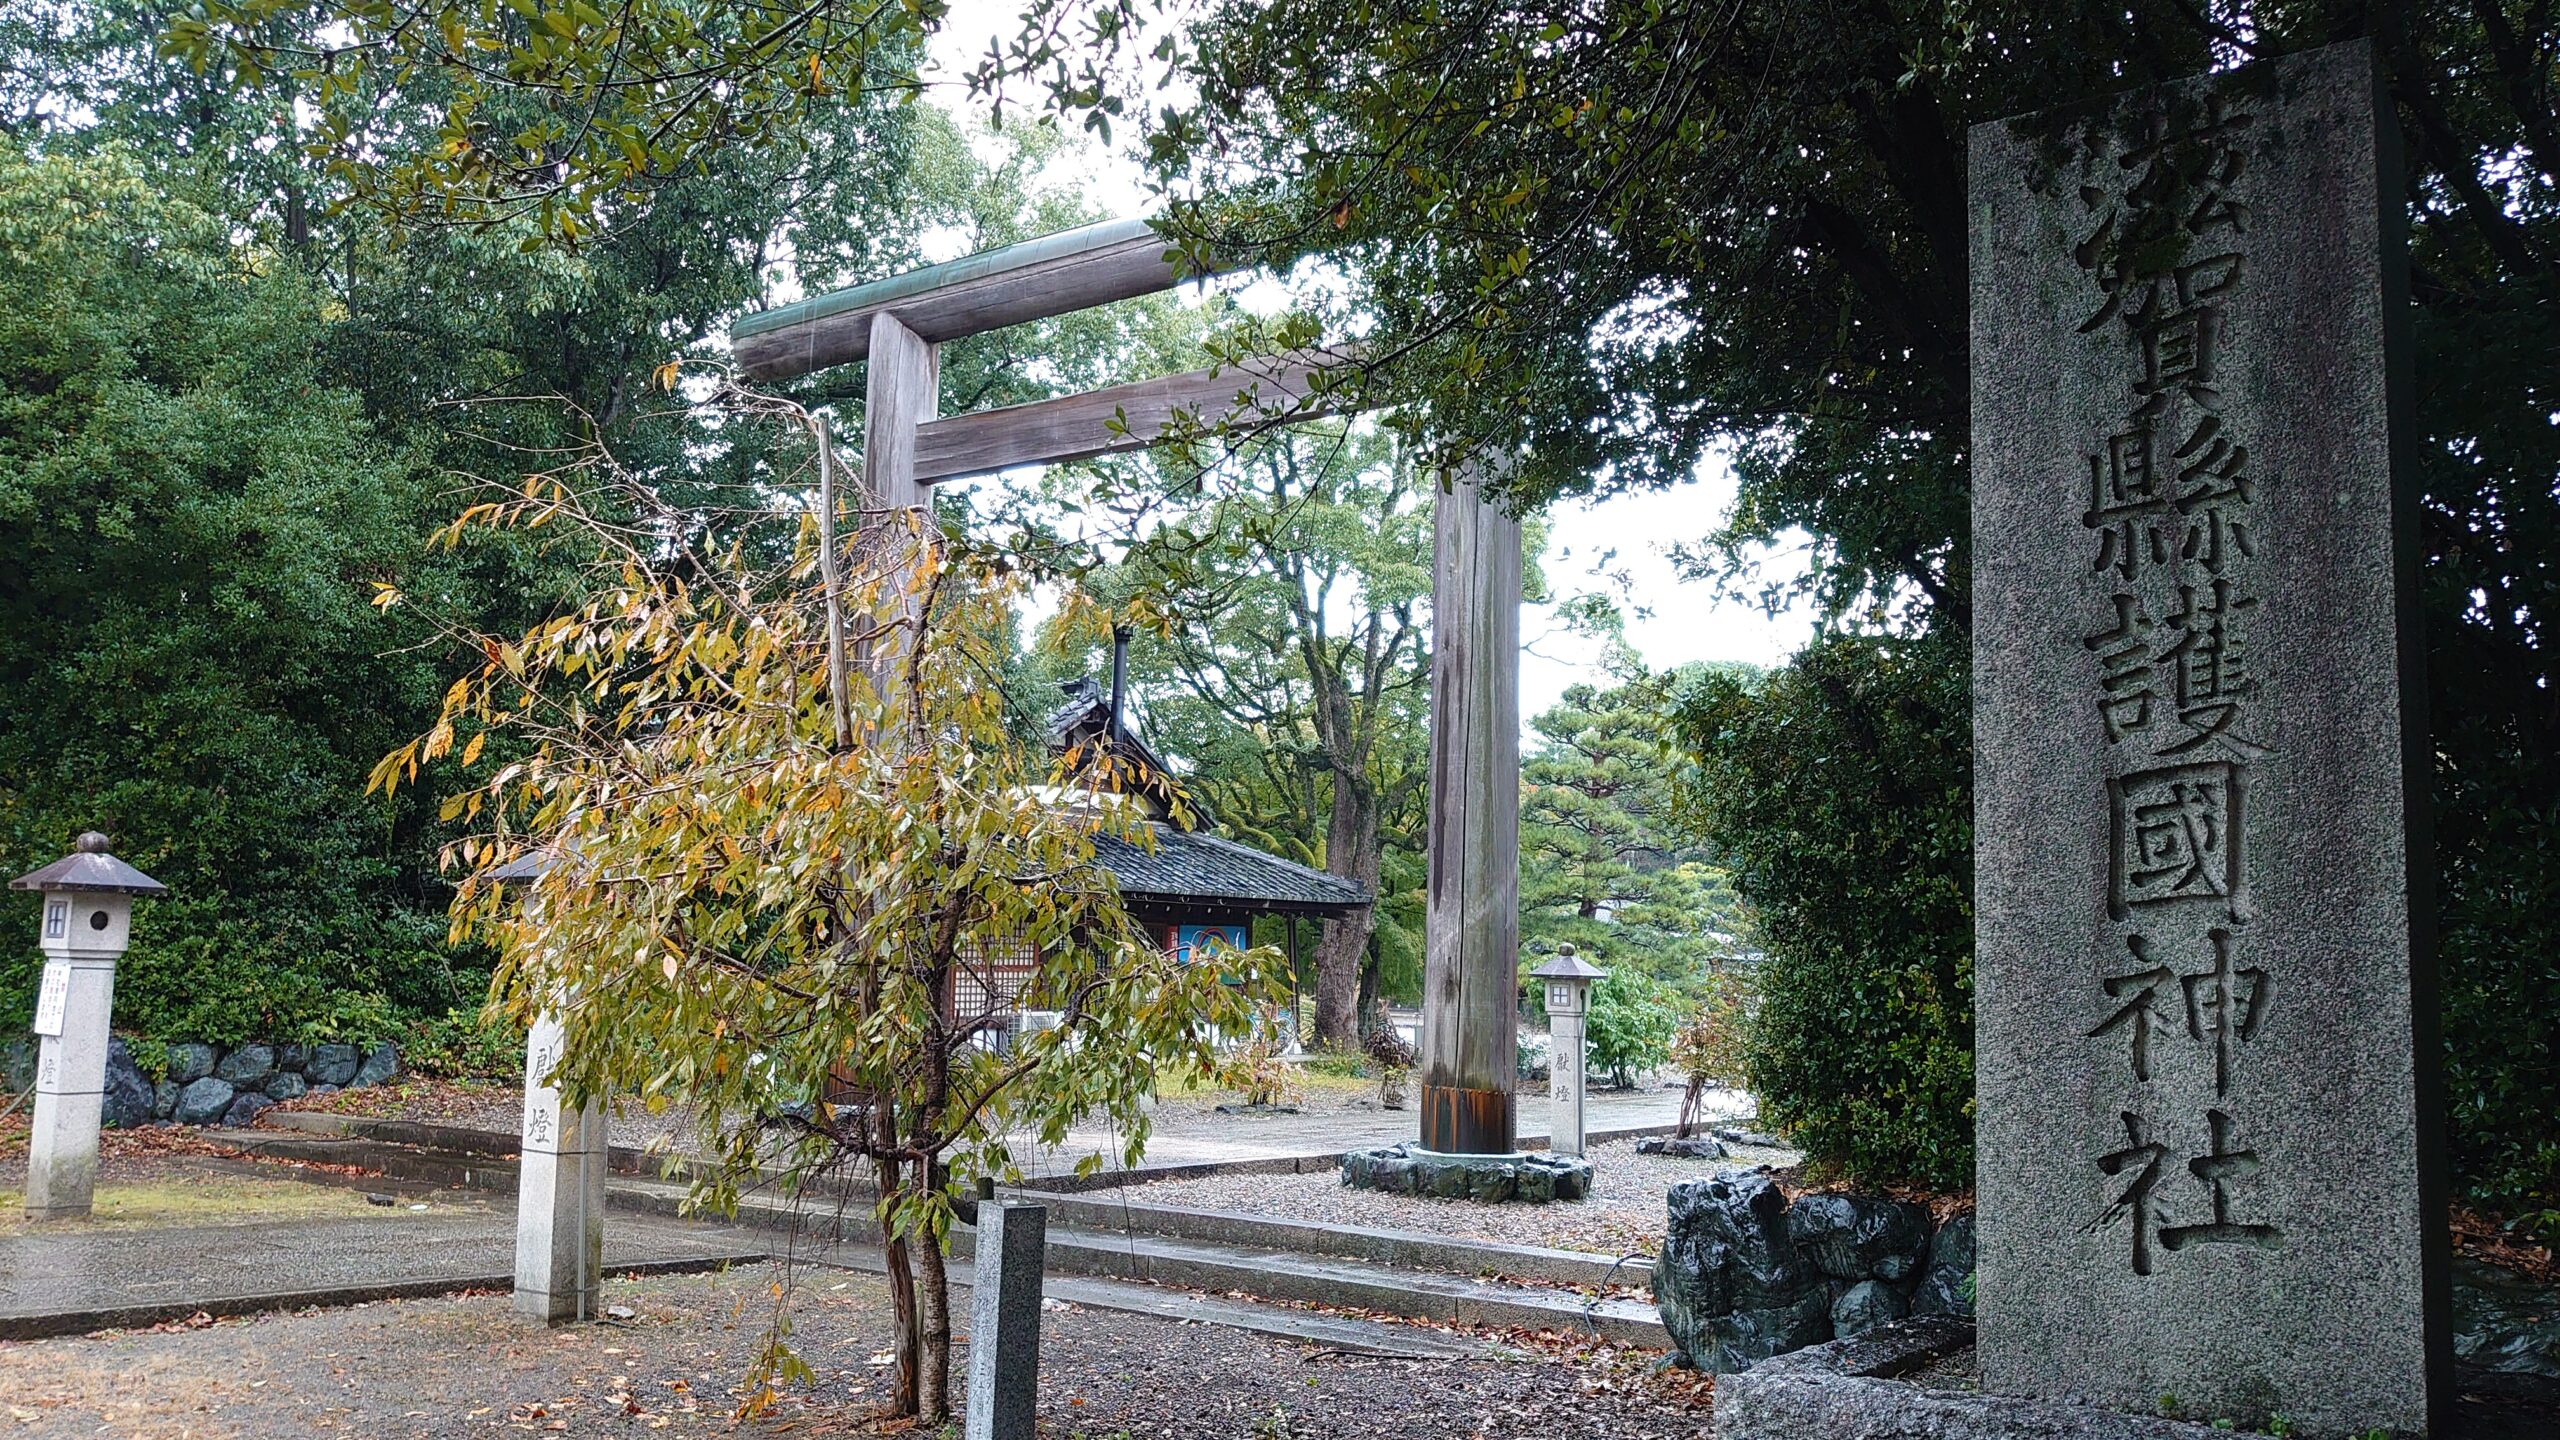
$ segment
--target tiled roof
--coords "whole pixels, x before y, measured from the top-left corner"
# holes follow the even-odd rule
[[[1332,915],[1370,904],[1372,896],[1358,884],[1224,839],[1158,824],[1150,826],[1156,843],[1153,853],[1112,835],[1095,835],[1096,859],[1117,878],[1124,897],[1136,901],[1216,903],[1253,910]]]

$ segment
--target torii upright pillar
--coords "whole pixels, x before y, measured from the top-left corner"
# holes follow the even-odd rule
[[[1512,1153],[1516,1140],[1519,718],[1519,614],[1522,597],[1522,540],[1519,522],[1482,494],[1490,467],[1481,462],[1464,466],[1435,497],[1430,798],[1424,1013],[1420,1039],[1421,1144],[1434,1152],[1476,1155]]]

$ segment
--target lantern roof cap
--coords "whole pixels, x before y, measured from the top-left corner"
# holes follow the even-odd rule
[[[122,893],[140,896],[162,896],[168,893],[167,887],[109,853],[109,836],[91,830],[79,836],[73,853],[11,881],[11,889],[33,891],[81,891]]]
[[[1538,979],[1591,980],[1602,977],[1606,972],[1581,959],[1570,944],[1564,944],[1558,955],[1530,972],[1531,976]]]

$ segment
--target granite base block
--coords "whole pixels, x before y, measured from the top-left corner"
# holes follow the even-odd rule
[[[1409,1142],[1397,1145],[1350,1151],[1339,1161],[1339,1173],[1345,1187],[1445,1198],[1469,1198],[1483,1203],[1577,1201],[1591,1193],[1592,1168],[1586,1159],[1543,1152],[1523,1152],[1500,1155],[1470,1155],[1435,1152]]]
[[[1718,1380],[1713,1425],[1715,1440],[2092,1440],[2210,1440],[2231,1433],[2203,1425],[2062,1402],[1934,1387],[1911,1378],[1972,1347],[1975,1331],[1971,1322],[1943,1315],[1897,1321],[1856,1336],[1783,1355]]]

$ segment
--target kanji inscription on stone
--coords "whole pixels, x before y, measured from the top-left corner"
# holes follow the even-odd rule
[[[1985,1389],[2090,1398],[2145,1411],[2172,1393],[2198,1415],[2258,1424],[2280,1413],[2305,1433],[2428,1429],[2444,1396],[2438,1125],[2429,1071],[2434,977],[2425,945],[2424,707],[2412,610],[2414,509],[2391,433],[2405,347],[2395,143],[2366,48],[2347,44],[2127,95],[2109,107],[1981,125],[1972,132],[1979,1330]]]

